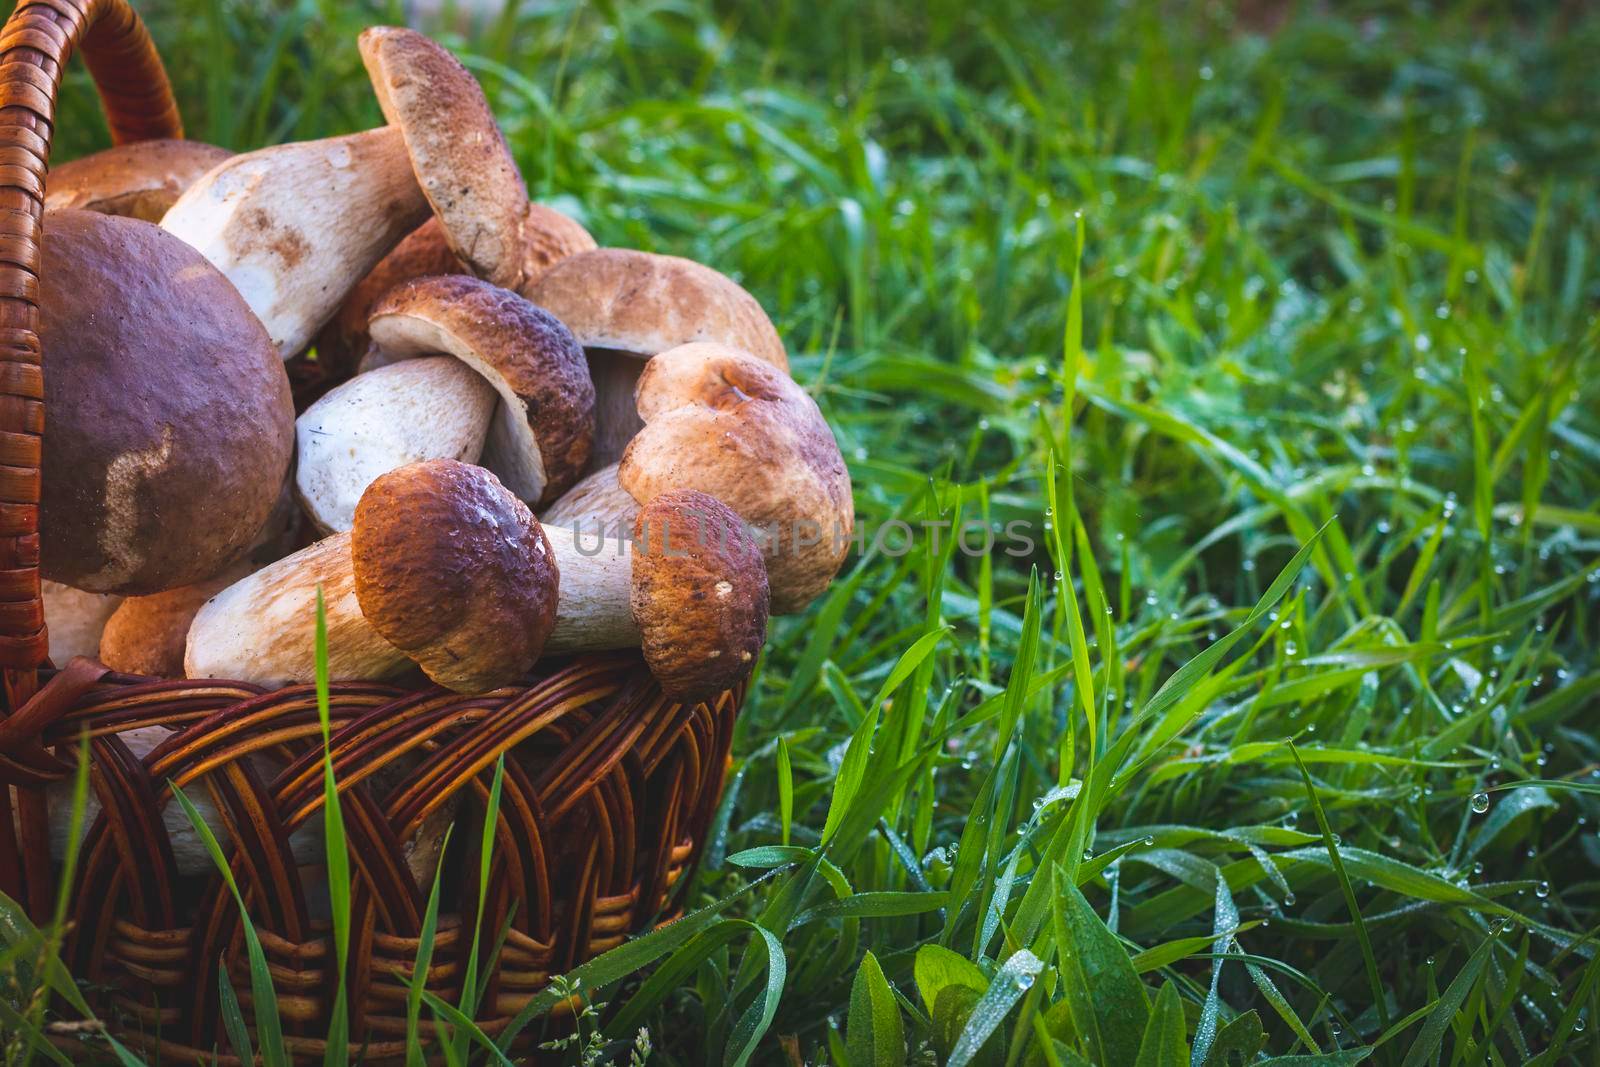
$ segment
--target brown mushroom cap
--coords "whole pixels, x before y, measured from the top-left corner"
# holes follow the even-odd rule
[[[641,650],[655,678],[669,697],[686,702],[702,700],[734,685],[748,674],[766,638],[769,603],[768,579],[761,552],[740,518],[719,500],[696,490],[679,490],[661,494],[642,508],[635,520],[631,608],[641,634]]]
[[[446,49],[412,29],[378,26],[362,31],[358,45],[386,121],[402,131],[419,184],[441,222],[450,247],[476,274],[502,286],[514,287],[519,283],[522,258],[520,230],[528,193],[478,82]]]
[[[593,433],[594,392],[580,346],[564,325],[553,316],[513,293],[471,276],[451,275],[415,279],[392,290],[374,310],[369,331],[388,357],[399,359],[435,354],[450,354],[471,366],[494,386],[503,401],[495,414],[483,460],[519,497],[536,505],[555,498],[578,479],[588,461]]]
[[[232,155],[228,150],[201,142],[173,139],[156,139],[120,145],[51,167],[47,176],[44,204],[46,210],[73,208],[158,222],[183,191],[209,170]]]
[[[739,348],[781,370],[788,371],[787,355],[774,327],[756,300],[735,282],[715,270],[687,259],[624,249],[604,248],[571,256],[556,264],[536,283],[525,290],[528,298],[565,322],[584,347],[623,351],[644,359],[690,342],[714,342]]]
[[[432,460],[405,466],[380,477],[367,489],[358,505],[351,543],[356,592],[363,615],[380,635],[412,658],[436,683],[462,692],[480,692],[513,682],[534,664],[555,624],[559,577],[548,540],[531,512],[487,470],[452,460]]]
[[[147,222],[67,209],[45,215],[40,335],[49,370],[44,376],[48,428],[43,441],[41,505],[41,571],[45,577],[91,591],[149,594],[203,580],[244,552],[274,507],[290,461],[295,419],[287,376],[265,330],[231,283],[186,243]]]
[[[355,366],[367,350],[367,324],[378,301],[400,282],[431,275],[472,273],[471,268],[453,252],[438,218],[434,216],[405,238],[349,294],[337,315],[329,322],[317,340],[318,358],[341,371]],[[570,255],[595,248],[595,241],[579,223],[551,208],[529,202],[522,223],[524,286],[540,277],[553,264]]]
[[[764,548],[775,613],[798,612],[826,588],[847,554],[853,525],[853,500],[848,473],[832,433],[813,400],[786,373],[744,352],[718,345],[684,345],[657,356],[646,365],[636,393],[638,413],[646,424],[625,451],[617,472],[620,485],[637,501],[647,504],[668,490],[690,488],[711,494],[767,536]]]

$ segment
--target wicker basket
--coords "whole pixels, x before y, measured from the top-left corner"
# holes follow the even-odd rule
[[[72,775],[75,743],[85,729],[93,736],[91,783],[103,811],[88,831],[73,888],[67,962],[90,986],[97,1011],[126,1038],[172,1061],[234,1062],[218,1020],[216,967],[224,960],[243,1000],[249,991],[240,917],[219,876],[180,876],[162,823],[171,781],[212,802],[229,832],[228,856],[272,966],[289,1046],[297,1057],[321,1057],[336,985],[329,928],[306,902],[321,872],[296,869],[288,835],[309,820],[321,820],[321,739],[313,690],[304,685],[275,691],[223,680],[155,680],[116,674],[86,659],[50,668],[37,570],[40,443],[44,420],[37,300],[41,201],[61,69],[75,46],[83,51],[117,142],[182,135],[180,121],[160,58],[126,0],[22,0],[0,37],[0,457],[0,787],[0,888],[41,921],[51,912],[60,871],[51,861],[46,786]],[[348,973],[352,1042],[370,1063],[403,1056],[406,993],[427,898],[408,871],[403,845],[431,813],[452,804],[461,831],[480,829],[496,759],[508,757],[484,913],[476,916],[479,831],[454,834],[443,883],[444,909],[427,985],[453,1003],[475,923],[488,946],[510,922],[478,1021],[493,1034],[553,975],[620,943],[627,933],[670,914],[669,890],[695,863],[720,792],[741,690],[694,707],[668,702],[636,653],[582,656],[548,668],[525,688],[469,698],[421,684],[335,683],[332,693],[332,747],[353,864],[352,919]],[[182,728],[141,761],[117,735],[154,724]],[[282,772],[264,781],[255,754],[269,754]]]

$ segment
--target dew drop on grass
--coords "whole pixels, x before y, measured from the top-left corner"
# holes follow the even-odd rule
[[[1053,575],[1053,579],[1058,582],[1062,581],[1064,577],[1063,571],[1056,570]]]
[[[1488,811],[1490,804],[1489,798],[1486,793],[1480,792],[1475,794],[1471,797],[1470,804],[1471,810],[1477,814],[1482,814]]]
[[[1288,907],[1293,907],[1296,902],[1296,895],[1292,892],[1288,892],[1283,899],[1283,904]]]
[[[1548,897],[1550,893],[1550,886],[1548,882],[1542,880],[1536,884],[1534,891],[1537,898],[1544,899]]]

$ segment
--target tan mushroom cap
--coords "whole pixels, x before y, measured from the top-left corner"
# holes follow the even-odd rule
[[[713,495],[762,532],[774,612],[785,614],[799,611],[826,588],[847,554],[853,525],[853,500],[848,473],[833,435],[813,400],[782,371],[744,352],[718,345],[685,345],[656,356],[646,366],[636,394],[638,412],[646,424],[626,449],[618,469],[619,484],[637,501],[647,504],[669,490],[691,488]]]
[[[564,258],[526,291],[527,297],[565,322],[585,348],[611,349],[646,358],[690,342],[713,342],[739,348],[785,372],[789,366],[784,347],[768,316],[750,294],[723,274],[687,259],[624,249],[604,248]]]
[[[364,616],[381,636],[411,657],[436,683],[461,692],[481,692],[512,682],[525,673],[538,658],[555,623],[559,575],[549,543],[534,515],[487,470],[448,459],[411,464],[382,476],[369,487],[358,505],[351,543],[356,592]]]
[[[525,185],[478,82],[446,49],[412,29],[378,26],[362,31],[358,46],[386,121],[403,133],[417,179],[440,221],[452,250],[477,275],[499,285],[514,288],[521,282],[522,246],[520,231],[527,198]]]
[[[406,237],[356,286],[317,339],[318,359],[340,369],[354,367],[366,352],[368,341],[367,324],[378,301],[393,288],[406,280],[432,275],[473,273],[451,248],[438,217],[433,217]],[[593,239],[579,223],[552,208],[529,202],[522,220],[523,265],[524,287],[561,259],[597,247]]]
[[[228,150],[201,142],[176,139],[156,139],[120,145],[51,167],[47,175],[44,205],[46,210],[73,208],[157,222],[184,191],[208,171],[232,155]]]
[[[739,517],[717,499],[695,490],[679,490],[661,494],[641,509],[634,523],[633,583],[629,602],[641,635],[641,651],[655,678],[669,697],[686,702],[700,701],[736,684],[750,672],[765,640],[769,608],[768,578],[759,548]]]
[[[264,328],[229,281],[190,246],[148,222],[68,209],[45,215],[40,335],[49,362],[44,382],[49,428],[43,439],[40,518],[42,575],[91,592],[149,594],[203,580],[245,552],[277,501],[292,454],[294,415],[287,376]]]
[[[396,288],[380,301],[370,322],[370,333],[387,355],[397,359],[447,353],[468,364],[493,385],[502,399],[490,429],[483,460],[519,497],[536,505],[559,495],[577,480],[589,459],[593,433],[594,389],[578,342],[559,320],[516,294],[474,277],[451,275],[415,279]]]

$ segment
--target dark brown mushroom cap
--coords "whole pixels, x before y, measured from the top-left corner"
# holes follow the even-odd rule
[[[689,487],[713,495],[766,535],[765,552],[775,613],[796,613],[828,587],[848,551],[853,525],[853,498],[848,472],[831,431],[814,401],[786,373],[744,352],[718,345],[693,343],[658,355],[647,364],[636,391],[637,411],[646,424],[628,446],[618,467],[618,483],[641,504],[669,490]]]
[[[469,364],[495,386],[502,399],[483,460],[516,494],[536,506],[556,498],[577,481],[588,462],[593,436],[594,389],[582,350],[570,331],[555,317],[516,294],[471,276],[449,275],[414,279],[389,292],[374,309],[369,328],[386,355],[394,360],[441,353],[451,355]]]
[[[173,139],[157,139],[124,144],[51,167],[46,178],[45,210],[75,208],[157,222],[185,190],[208,171],[232,155],[228,150],[201,142]]]
[[[43,442],[40,524],[42,574],[89,591],[150,594],[207,579],[244,552],[274,507],[292,455],[295,418],[286,373],[266,331],[230,282],[186,243],[148,222],[75,210],[45,214],[41,282],[41,336],[48,425]]]
[[[524,292],[533,301],[565,322],[585,347],[616,350],[647,359],[663,351],[691,342],[712,342],[737,347],[786,372],[789,366],[782,341],[758,301],[731,279],[710,268],[686,259],[625,249],[603,248],[566,257]]]
[[[640,629],[643,656],[666,695],[682,702],[700,701],[729,688],[748,675],[765,641],[769,609],[769,587],[760,549],[739,517],[714,497],[691,489],[663,493],[642,508],[634,523],[633,583],[630,597],[633,616]]]
[[[317,338],[318,360],[330,362],[337,371],[353,368],[366,352],[368,321],[379,300],[397,285],[410,279],[432,275],[473,273],[450,247],[440,220],[434,216],[407,236],[353,289],[336,315]],[[529,202],[522,223],[524,288],[562,258],[597,247],[593,239],[579,223],[551,208]]]
[[[478,82],[446,49],[420,33],[406,28],[375,26],[362,32],[358,45],[386,121],[402,131],[418,182],[442,224],[451,249],[478,275],[502,286],[515,287],[521,280],[521,226],[528,193]]]
[[[350,541],[356,592],[363,615],[379,635],[412,658],[437,683],[460,692],[481,692],[516,681],[536,662],[555,623],[558,594],[558,570],[548,540],[533,514],[486,469],[452,460],[432,460],[408,465],[378,477],[365,491],[356,510]]]

